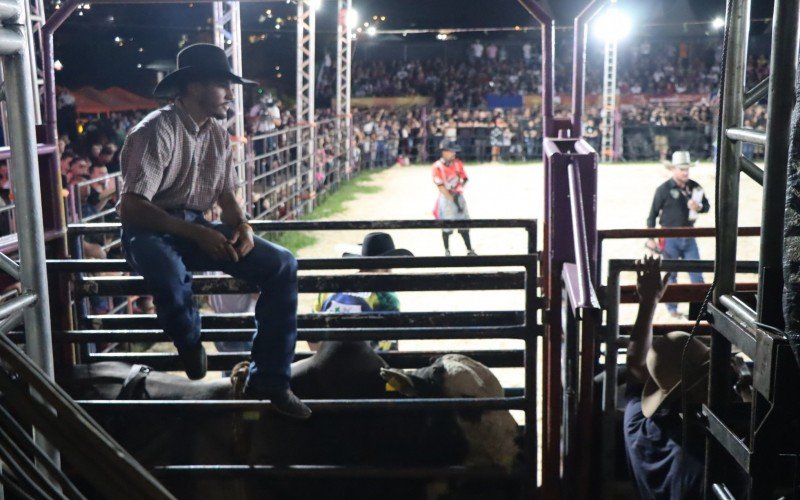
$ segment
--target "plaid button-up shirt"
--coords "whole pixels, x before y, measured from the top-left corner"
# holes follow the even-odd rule
[[[220,122],[209,118],[202,126],[198,126],[178,101],[149,114],[129,132],[120,154],[122,177],[122,193],[132,193],[142,196],[161,208],[168,209],[209,210],[223,193],[236,191],[237,181],[229,135]]]

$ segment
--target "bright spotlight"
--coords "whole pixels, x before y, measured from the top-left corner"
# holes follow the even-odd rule
[[[321,9],[322,5],[322,0],[308,0],[309,6],[315,10],[315,11],[319,11]]]
[[[366,31],[367,35],[371,36],[371,37],[376,35],[377,31],[376,27],[372,26],[369,26]]]
[[[349,9],[346,14],[346,24],[349,29],[354,29],[358,25],[359,21],[359,16],[358,12],[354,9]]]
[[[725,20],[720,17],[716,17],[712,20],[711,25],[713,29],[718,30],[724,27],[725,25]]]
[[[437,40],[443,41],[447,41],[448,39],[448,34],[446,33],[441,33],[441,32],[436,35]]]
[[[595,35],[599,38],[605,41],[610,40],[618,40],[624,38],[630,33],[632,26],[632,22],[629,16],[620,10],[616,6],[611,5],[604,11],[598,20],[594,23],[593,30]]]

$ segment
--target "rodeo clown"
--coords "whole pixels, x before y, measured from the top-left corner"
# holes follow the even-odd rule
[[[464,188],[468,180],[462,161],[456,158],[456,153],[461,149],[457,144],[445,139],[441,144],[441,158],[433,164],[433,181],[440,192],[434,210],[434,215],[437,220],[469,220],[469,214],[466,201],[463,194]],[[478,255],[472,248],[468,229],[458,229],[459,233],[463,239],[469,256]],[[444,228],[442,234],[446,257],[451,255],[449,243],[450,237],[453,232],[453,228]]]

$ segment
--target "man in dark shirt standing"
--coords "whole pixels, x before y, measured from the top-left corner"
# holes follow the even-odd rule
[[[689,178],[689,170],[691,166],[690,153],[686,151],[676,151],[672,156],[672,162],[668,165],[673,177],[660,185],[656,190],[647,222],[649,228],[655,228],[657,216],[662,227],[693,227],[699,214],[709,212],[710,205],[701,186]],[[654,239],[648,240],[647,247],[655,251],[661,251],[665,259],[677,259],[698,260],[700,256],[695,238],[664,238],[659,246]],[[675,303],[669,303],[665,305],[673,317],[682,318]],[[689,273],[691,283],[703,283],[702,273]],[[676,282],[676,274],[671,273],[670,283]]]

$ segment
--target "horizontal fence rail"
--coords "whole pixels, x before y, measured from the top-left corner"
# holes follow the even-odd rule
[[[278,233],[288,231],[438,229],[454,227],[526,231],[528,244],[526,254],[465,257],[364,257],[325,259],[298,259],[300,293],[359,291],[460,291],[515,290],[525,294],[525,310],[366,313],[362,314],[298,314],[298,339],[313,342],[337,340],[418,340],[505,339],[521,341],[506,349],[467,348],[445,351],[433,346],[427,350],[378,352],[379,356],[390,366],[401,369],[428,367],[433,359],[455,352],[472,358],[491,368],[525,369],[524,387],[505,387],[503,398],[408,398],[389,393],[385,399],[350,400],[345,399],[305,401],[317,413],[438,412],[502,410],[523,410],[527,422],[535,422],[538,361],[536,345],[544,330],[538,321],[538,311],[542,306],[537,277],[539,257],[535,250],[537,222],[529,219],[479,220],[451,222],[428,220],[380,221],[252,221],[256,232]],[[54,332],[55,344],[78,351],[81,363],[110,361],[146,365],[158,370],[178,370],[182,366],[176,353],[93,352],[84,348],[93,344],[111,344],[124,351],[127,343],[169,342],[153,314],[79,314],[75,327]],[[531,485],[535,482],[515,471],[537,469],[535,426],[523,427],[525,460],[516,470],[452,466],[409,467],[404,471],[387,473],[379,468],[353,468],[330,465],[315,469],[295,464],[297,477],[402,477],[505,478]],[[48,271],[69,280],[70,291],[75,299],[94,296],[139,296],[148,293],[143,279],[137,276],[97,276],[103,273],[133,273],[129,265],[121,259],[105,260],[68,259],[47,261]],[[235,414],[243,412],[272,412],[270,402],[249,400],[131,401],[86,400],[80,403],[89,413],[99,418],[155,412],[167,418],[196,414]],[[253,313],[201,315],[201,341],[250,341],[255,324]],[[258,291],[253,285],[227,276],[194,275],[193,286],[196,294],[247,293]],[[117,235],[122,227],[118,223],[70,224],[69,233],[72,238],[93,234]],[[209,370],[225,370],[248,357],[247,352],[209,353]],[[251,468],[227,468],[223,474],[230,477],[267,476],[279,466],[260,465],[256,475]],[[161,465],[155,472],[159,477],[193,473],[190,465]],[[310,358],[313,352],[296,352],[294,361]],[[396,269],[390,275],[369,270]],[[227,465],[202,465],[211,469]]]
[[[343,221],[253,221],[249,222],[254,230],[268,232],[299,231],[330,231],[353,230],[390,230],[413,229],[439,229],[455,227],[469,229],[476,228],[495,229],[520,228],[535,231],[537,227],[537,221],[529,219],[471,219],[454,221],[434,220],[377,220]],[[117,232],[122,228],[120,223],[105,223],[103,224],[69,224],[69,230],[71,234],[92,234]]]

